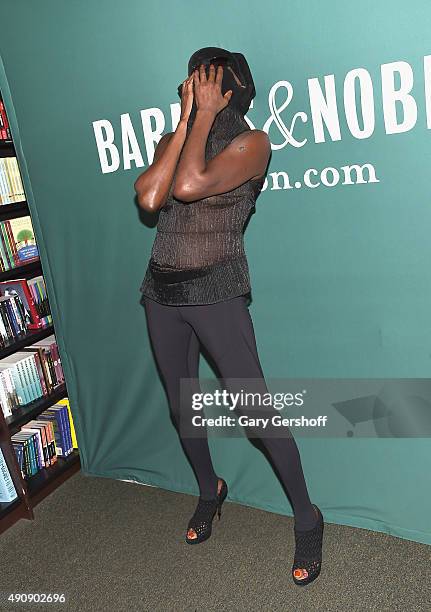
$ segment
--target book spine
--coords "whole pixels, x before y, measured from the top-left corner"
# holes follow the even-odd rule
[[[17,498],[17,494],[6,462],[3,453],[2,449],[0,447],[0,479],[1,483],[0,492],[0,502],[10,502]]]
[[[7,236],[11,249],[12,255],[14,259],[16,265],[23,263],[18,253],[14,236],[12,230],[10,220],[5,220],[4,222],[4,226]]]
[[[13,258],[13,254],[8,237],[5,225],[5,222],[2,221],[0,224],[1,235],[4,247],[8,257],[8,259],[10,263],[11,268],[15,268],[17,263],[14,257]]]
[[[30,401],[34,401],[36,398],[33,380],[32,373],[28,358],[24,358],[21,363],[27,379],[28,385],[28,389],[30,396]]]
[[[45,466],[43,451],[41,432],[37,429],[28,427],[21,427],[21,431],[25,432],[29,432],[33,434],[34,442],[36,453],[36,459],[37,463],[38,471]]]
[[[42,392],[37,383],[37,374],[33,357],[33,356],[30,352],[28,357],[25,361],[28,367],[28,371],[32,389],[33,393],[33,399],[37,399],[41,397]]]
[[[26,479],[28,479],[31,473],[29,449],[28,440],[23,441],[17,440],[17,442],[21,442],[23,446],[23,465],[24,475]]]
[[[12,415],[12,409],[8,397],[6,384],[5,375],[4,371],[0,371],[0,402],[2,411],[5,418],[6,418]]]
[[[29,392],[29,386],[24,366],[23,365],[22,360],[20,360],[20,361],[16,363],[17,368],[22,384],[22,388],[24,393],[25,403],[26,404],[30,403],[31,401],[31,396]]]
[[[39,422],[36,420],[32,420],[27,423],[25,427],[21,428],[24,429],[31,428],[39,431],[40,435],[41,445],[42,459],[43,467],[46,467],[50,465],[48,449],[48,443],[46,429],[46,423]]]
[[[23,387],[20,375],[18,370],[17,363],[11,365],[10,369],[14,385],[16,392],[19,405],[23,405],[26,404],[26,398]]]
[[[19,468],[20,468],[22,478],[24,479],[25,477],[23,462],[24,459],[23,446],[21,443],[16,442],[12,442],[12,445],[15,451]]]
[[[78,444],[76,435],[76,431],[74,425],[73,415],[71,410],[69,398],[64,398],[58,402],[59,404],[66,405],[68,410],[68,417],[70,426],[72,442],[73,448],[78,449]]]
[[[43,454],[45,466],[50,466],[51,462],[50,460],[49,445],[48,435],[46,423],[42,423],[35,421],[33,426],[40,428],[41,435],[42,441]]]
[[[26,436],[25,434],[19,432],[12,437],[13,441],[24,442],[24,451],[28,454],[26,455],[27,459],[26,468],[28,477],[34,476],[37,471],[36,462],[35,449],[34,444],[30,436]]]
[[[7,188],[7,202],[9,203],[13,203],[12,190],[12,188],[10,174],[9,168],[8,157],[4,157],[3,159]]]
[[[51,464],[53,464],[57,462],[57,456],[55,443],[54,428],[52,421],[49,421],[47,424],[48,429],[50,438],[51,450]]]
[[[5,378],[6,382],[6,386],[10,403],[11,405],[12,411],[14,411],[18,408],[19,404],[19,400],[17,394],[12,373],[12,367],[7,367],[4,371]]]
[[[73,453],[73,447],[70,427],[67,412],[67,406],[57,404],[51,408],[54,410],[57,410],[60,414],[63,421],[63,425],[68,444],[67,445],[67,454]]]
[[[4,306],[7,318],[11,331],[11,338],[16,339],[17,336],[19,336],[19,327],[16,320],[15,314],[11,305],[11,301],[9,295],[8,298],[5,300],[2,299],[1,302]]]
[[[8,344],[12,339],[14,337],[12,328],[10,322],[7,307],[5,301],[0,300],[0,315],[6,332],[5,341]]]
[[[40,387],[41,387],[42,393],[45,397],[48,393],[48,392],[45,380],[43,369],[42,367],[40,354],[38,350],[37,349],[34,353],[34,357],[37,371],[38,378]]]
[[[65,447],[65,441],[64,436],[62,430],[62,424],[58,416],[47,411],[43,411],[40,416],[39,414],[39,419],[45,420],[49,420],[51,422],[54,432],[54,438],[56,450],[56,454],[59,456],[64,457]]]
[[[63,442],[62,449],[63,447],[63,456],[66,457],[71,453],[73,449],[69,442],[69,437],[67,431],[67,427],[65,422],[63,410],[61,409],[64,407],[58,407],[52,406],[46,410],[47,413],[55,415],[60,428]]]

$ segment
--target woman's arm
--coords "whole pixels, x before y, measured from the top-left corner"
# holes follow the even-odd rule
[[[153,162],[137,179],[134,184],[139,206],[149,212],[155,212],[165,205],[183,146],[186,139],[187,123],[193,100],[193,84],[192,75],[183,82],[182,107],[181,117],[175,132],[165,134],[160,140],[155,151]]]
[[[215,68],[211,64],[208,80],[202,65],[199,77],[197,69],[194,74],[194,92],[197,108],[195,121],[182,151],[174,181],[173,196],[185,203],[229,191],[249,180],[264,175],[271,152],[271,146],[268,135],[263,130],[252,130],[244,132],[232,140],[226,148],[207,163],[205,159],[205,149],[209,132],[216,116],[227,104],[231,98],[228,91],[224,97],[221,93],[222,67],[219,67],[215,78]]]
[[[156,148],[153,162],[137,179],[134,184],[139,206],[149,212],[155,212],[165,204],[173,178],[178,161],[186,136],[187,122],[180,121],[174,133],[169,133],[164,135],[159,142]]]

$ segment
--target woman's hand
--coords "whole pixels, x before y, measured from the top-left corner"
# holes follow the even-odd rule
[[[221,87],[223,75],[223,67],[219,64],[216,75],[215,66],[212,64],[210,65],[208,78],[207,79],[205,68],[201,63],[199,71],[196,69],[193,73],[194,93],[196,100],[196,106],[198,110],[210,111],[217,114],[228,105],[233,93],[232,90],[228,90],[223,97],[221,91]]]
[[[193,92],[193,73],[189,77],[184,80],[182,85],[181,104],[181,113],[180,120],[187,121],[189,117],[192,107],[194,95]]]

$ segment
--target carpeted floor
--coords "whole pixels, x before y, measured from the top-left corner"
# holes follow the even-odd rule
[[[197,501],[196,497],[125,482],[87,476],[79,472],[35,508],[35,522],[22,521],[0,536],[1,610],[106,611],[112,612],[133,611],[272,611],[304,612],[325,611],[431,611],[430,565],[431,551],[429,546],[365,530],[330,524],[325,525],[323,570],[316,582],[306,587],[296,587],[289,576],[293,554],[292,518],[225,502],[220,523],[215,519],[212,538],[200,545],[190,546],[183,541],[185,528]],[[20,607],[4,601],[10,592],[32,593],[65,593],[65,604],[29,604]]]

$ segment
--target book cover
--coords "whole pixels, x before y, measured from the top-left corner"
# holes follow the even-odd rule
[[[29,261],[34,259],[38,259],[39,255],[33,228],[31,221],[31,218],[28,214],[27,216],[16,218],[9,221],[16,249],[20,263]]]

